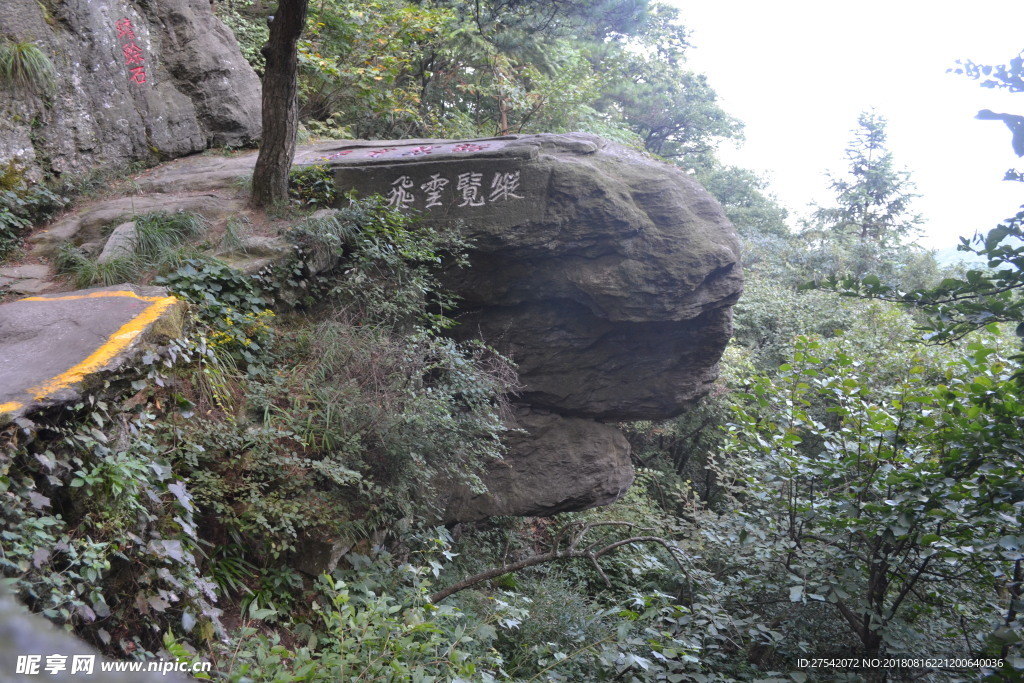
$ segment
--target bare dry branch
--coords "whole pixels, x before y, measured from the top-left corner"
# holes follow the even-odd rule
[[[581,559],[589,560],[607,585],[612,584],[598,562],[600,558],[622,547],[631,545],[653,543],[664,547],[686,576],[689,576],[679,557],[679,548],[667,539],[655,535],[632,536],[609,543],[598,549],[593,549],[601,543],[596,542],[582,549],[577,548],[584,537],[589,531],[599,527],[626,527],[631,531],[638,528],[636,524],[628,522],[606,521],[608,522],[574,523],[568,524],[554,535],[551,552],[536,554],[515,562],[510,563],[475,574],[435,593],[431,597],[432,602],[437,603],[458,592],[488,580],[531,567],[551,562]],[[566,533],[573,528],[579,529],[571,535],[571,540],[566,550],[559,552],[558,547]],[[642,527],[641,531],[652,531]]]

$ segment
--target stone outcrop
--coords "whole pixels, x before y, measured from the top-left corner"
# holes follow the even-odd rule
[[[589,135],[549,135],[466,141],[336,142],[300,147],[296,163],[330,163],[342,190],[381,194],[397,206],[420,212],[425,221],[457,222],[474,241],[471,268],[446,272],[447,284],[462,297],[457,335],[483,338],[518,362],[523,389],[517,419],[524,432],[510,435],[510,455],[485,478],[490,493],[480,496],[464,490],[453,491],[447,516],[452,522],[502,514],[539,515],[610,503],[623,494],[632,479],[627,442],[610,423],[632,419],[660,419],[678,415],[709,390],[730,331],[731,307],[742,289],[737,240],[716,201],[678,169]],[[149,210],[196,210],[212,222],[244,209],[234,181],[250,172],[255,155],[190,157],[154,168],[135,179],[144,196],[105,200],[65,217],[31,238],[33,256],[48,258],[64,240],[100,252],[106,230]],[[290,256],[288,243],[273,238],[245,237],[226,258],[242,268],[256,268]],[[32,273],[0,273],[17,286],[36,280],[12,280]]]
[[[545,516],[567,511],[581,510],[613,502],[625,494],[633,480],[629,443],[621,432],[613,427],[590,420],[563,416],[522,405],[517,411],[516,419],[521,432],[512,434],[507,439],[510,455],[490,469],[485,477],[488,493],[474,494],[464,487],[456,491],[449,502],[446,516],[453,521],[473,520],[496,515],[520,515]]]
[[[492,514],[546,514],[611,502],[623,494],[632,476],[625,441],[603,422],[637,419],[663,419],[678,415],[709,391],[731,331],[731,308],[742,288],[737,237],[715,200],[680,170],[591,135],[533,135],[457,142],[432,140],[382,143],[340,143],[303,154],[297,161],[330,163],[340,190],[384,195],[392,205],[421,213],[425,221],[458,221],[474,242],[470,269],[448,271],[447,283],[461,298],[456,335],[482,338],[517,361],[524,388],[522,422],[529,436],[512,440],[510,458],[486,478],[491,494],[473,499],[458,494],[449,515],[452,519],[473,519]]]
[[[214,15],[209,0],[69,0],[62,2],[38,2],[34,0],[6,0],[0,16],[0,39],[13,43],[34,42],[52,62],[57,74],[57,89],[50,94],[33,93],[0,82],[0,163],[16,158],[35,175],[72,173],[121,166],[130,161],[177,157],[206,149],[210,144],[244,145],[260,135],[260,81],[240,53],[233,35]]]

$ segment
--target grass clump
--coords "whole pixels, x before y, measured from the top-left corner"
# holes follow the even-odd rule
[[[108,286],[133,281],[139,274],[139,265],[136,259],[129,256],[116,257],[107,261],[103,262],[88,257],[80,249],[69,243],[62,245],[56,256],[55,262],[58,272],[69,274],[76,287],[84,288],[96,285]]]
[[[156,212],[143,215],[135,218],[135,254],[148,269],[159,269],[164,266],[177,267],[191,256],[190,250],[182,250],[181,247],[191,239],[202,235],[208,227],[206,220],[197,213],[185,211],[180,211],[175,213]]]
[[[56,264],[59,272],[70,274],[77,287],[88,287],[98,284],[109,285],[138,280],[148,274],[162,274],[179,267],[198,255],[196,249],[188,244],[189,240],[204,234],[208,225],[203,217],[193,212],[183,211],[172,213],[160,211],[141,215],[135,218],[135,231],[130,250],[126,249],[117,255],[106,258],[91,258],[71,244],[64,245],[58,253]]]
[[[40,95],[50,94],[56,87],[57,73],[50,59],[38,46],[31,42],[15,42],[0,42],[0,82],[11,87]]]

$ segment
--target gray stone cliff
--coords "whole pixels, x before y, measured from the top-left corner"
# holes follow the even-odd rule
[[[33,42],[48,56],[56,71],[57,88],[51,93],[36,93],[0,83],[0,163],[16,158],[35,175],[85,172],[97,168],[121,166],[130,161],[165,159],[201,151],[212,144],[240,146],[260,137],[260,80],[242,57],[232,33],[214,16],[210,0],[5,0],[0,17],[0,39],[9,43]]]

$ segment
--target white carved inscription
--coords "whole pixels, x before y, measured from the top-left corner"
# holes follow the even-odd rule
[[[419,189],[424,190],[426,203],[424,208],[429,208],[442,205],[441,198],[445,187],[449,184],[449,180],[440,176],[440,174],[435,174],[431,176],[429,181],[421,185]]]
[[[520,171],[515,172],[499,173],[495,173],[491,185],[491,190],[489,201],[493,203],[499,201],[507,201],[511,199],[521,199],[525,197],[514,193],[519,190],[520,178]]]
[[[445,195],[454,192],[454,199],[458,201],[457,207],[476,207],[525,198],[521,185],[521,171],[509,172],[495,172],[490,178],[489,184],[485,184],[485,173],[471,171],[459,174],[454,179],[454,189],[449,189],[453,182],[439,173],[433,174],[425,181],[418,185],[409,175],[403,175],[391,182],[391,188],[386,197],[390,207],[404,209],[411,207],[421,196],[426,209],[443,205]]]
[[[457,191],[461,193],[462,201],[458,207],[473,206],[482,206],[485,202],[479,195],[483,176],[479,173],[469,172],[458,175]]]
[[[402,175],[392,183],[392,188],[388,195],[388,201],[389,205],[395,208],[402,209],[406,208],[415,201],[415,197],[410,191],[414,186],[413,181],[407,176]]]

